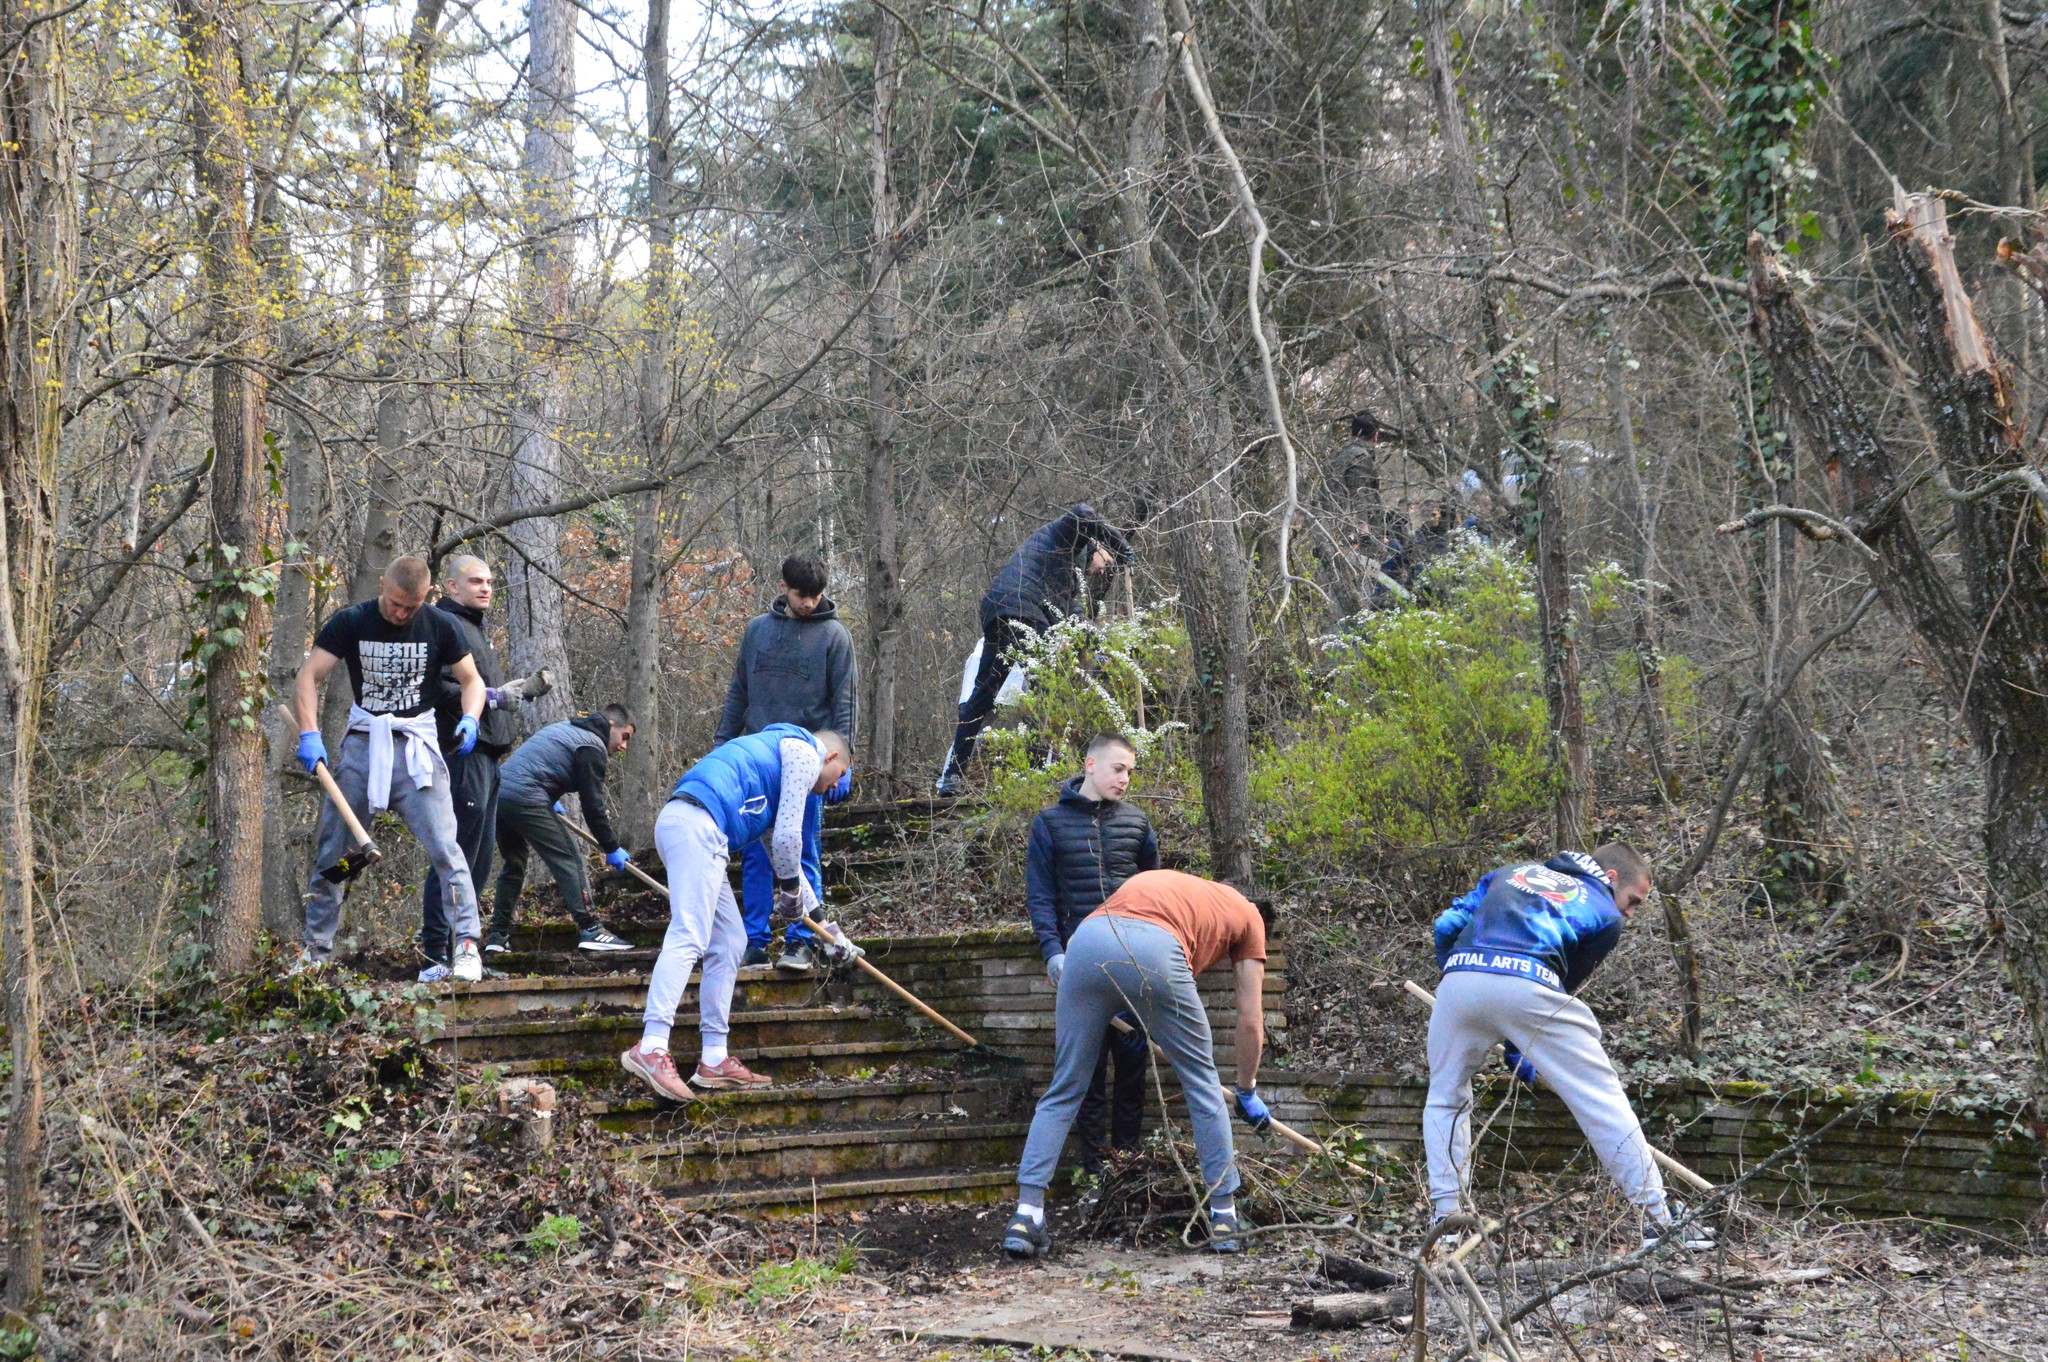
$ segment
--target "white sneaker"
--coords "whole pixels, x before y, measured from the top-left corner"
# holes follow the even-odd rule
[[[303,947],[291,966],[286,969],[285,978],[297,977],[316,972],[326,967],[329,962],[329,956],[324,954],[316,955],[309,948]]]
[[[474,939],[464,939],[457,944],[453,957],[452,976],[466,982],[479,982],[483,976],[483,960]]]
[[[450,975],[450,966],[436,962],[420,970],[417,980],[422,983],[435,983],[447,979]]]

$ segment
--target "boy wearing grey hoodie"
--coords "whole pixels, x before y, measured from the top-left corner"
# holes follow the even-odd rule
[[[827,566],[815,556],[791,555],[781,564],[781,591],[766,612],[751,621],[744,632],[721,719],[713,741],[718,745],[782,722],[811,730],[831,729],[855,744],[857,673],[854,644],[826,592]],[[775,882],[769,857],[762,845],[750,844],[742,853],[742,915],[748,938],[745,965],[768,964]],[[817,853],[823,803],[838,803],[851,793],[850,774],[806,806],[803,873],[822,902],[822,869]],[[815,947],[807,928],[791,922],[777,969],[806,974],[813,968]]]

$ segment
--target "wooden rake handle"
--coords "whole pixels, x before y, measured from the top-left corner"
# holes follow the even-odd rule
[[[358,847],[364,847],[372,844],[372,839],[357,817],[331,773],[325,761],[315,762],[313,775],[323,788],[337,810]]]
[[[1653,1160],[1666,1171],[1699,1192],[1708,1193],[1716,1190],[1714,1185],[1674,1158],[1653,1146],[1648,1146]],[[1432,993],[1412,980],[1403,980],[1403,990],[1432,1010],[1436,1000]]]
[[[858,956],[853,963],[871,978],[971,1048],[983,1048],[976,1038],[943,1016],[862,956]],[[625,868],[655,891],[667,895],[667,886],[643,870],[635,863],[628,861]],[[602,849],[594,836],[577,821],[562,816],[562,822],[577,836],[595,848]],[[821,936],[825,935],[821,923],[805,913],[802,920],[807,927]]]

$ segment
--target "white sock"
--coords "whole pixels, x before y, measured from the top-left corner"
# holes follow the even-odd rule
[[[640,1048],[646,1052],[664,1052],[668,1051],[671,1028],[669,1024],[649,1021],[645,1023]]]
[[[728,1050],[725,1038],[714,1040],[707,1037],[703,1041],[702,1046],[701,1061],[706,1067],[715,1068],[728,1058]]]
[[[1024,1217],[1037,1224],[1044,1224],[1044,1211],[1042,1206],[1031,1206],[1020,1202],[1017,1208],[1016,1214]]]

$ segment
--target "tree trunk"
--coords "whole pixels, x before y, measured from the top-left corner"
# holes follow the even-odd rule
[[[895,690],[904,606],[901,579],[899,507],[897,501],[897,447],[901,418],[895,371],[899,362],[902,292],[898,255],[899,207],[892,169],[896,104],[901,84],[903,35],[892,8],[877,4],[871,146],[871,208],[869,340],[867,378],[870,427],[865,476],[862,534],[864,551],[869,693],[864,769],[885,788],[893,783],[895,772]]]
[[[1553,755],[1563,779],[1554,807],[1554,840],[1558,847],[1587,849],[1591,830],[1591,760],[1576,648],[1576,624],[1571,604],[1568,536],[1555,447],[1544,439],[1540,451],[1528,450],[1528,439],[1543,440],[1541,429],[1532,417],[1533,434],[1520,442],[1525,454],[1537,452],[1533,490],[1528,499],[1533,508],[1537,591],[1545,697],[1550,723]]]
[[[400,374],[414,347],[412,320],[413,240],[418,221],[417,184],[431,110],[431,85],[444,0],[419,0],[401,54],[399,103],[388,121],[388,161],[375,212],[378,243],[378,281],[383,313],[376,368],[381,383],[376,406],[376,447],[366,462],[367,507],[363,534],[351,584],[351,600],[366,600],[377,593],[379,578],[397,552],[403,489],[400,471],[407,461],[409,391]]]
[[[191,95],[195,169],[212,358],[212,511],[205,675],[209,744],[207,819],[216,846],[215,879],[205,934],[216,973],[236,973],[252,964],[262,917],[264,739],[260,717],[264,686],[262,641],[268,625],[270,577],[260,565],[265,389],[266,323],[248,207],[250,168],[246,135],[254,101],[244,84],[240,52],[244,15],[215,0],[179,0],[177,14]]]
[[[1146,359],[1146,397],[1155,474],[1170,480],[1172,510],[1166,530],[1198,678],[1195,731],[1213,875],[1248,889],[1255,880],[1250,847],[1249,726],[1250,578],[1239,533],[1236,500],[1224,471],[1238,454],[1230,421],[1211,383],[1194,367],[1175,339],[1174,322],[1155,257],[1148,195],[1163,153],[1165,88],[1170,56],[1163,0],[1131,0],[1131,36],[1136,45],[1129,86],[1124,170],[1116,189],[1116,219],[1123,243],[1121,290],[1136,342]]]
[[[5,1306],[22,1312],[42,1293],[45,1258],[42,1231],[43,1107],[41,975],[37,939],[37,856],[33,815],[34,767],[53,621],[54,530],[65,392],[73,335],[72,313],[78,288],[76,183],[66,67],[70,17],[26,0],[0,0],[0,205],[0,483],[0,565],[7,577],[0,594],[0,932],[4,932],[3,975],[12,1067],[7,1125]]]
[[[1681,793],[1668,737],[1669,725],[1662,690],[1662,664],[1657,617],[1657,529],[1661,513],[1662,483],[1654,496],[1643,481],[1641,454],[1633,421],[1631,399],[1617,363],[1608,365],[1610,395],[1633,494],[1637,556],[1634,570],[1636,605],[1632,628],[1648,752],[1660,802],[1671,803]]]
[[[310,641],[311,579],[308,540],[319,522],[323,487],[315,442],[302,417],[289,409],[286,416],[284,551],[281,556],[269,656],[269,684],[272,695],[287,696]],[[294,757],[298,726],[283,704],[266,705],[263,717],[269,740],[264,792],[263,926],[276,938],[289,940],[302,924],[304,874],[311,857],[310,822],[293,817],[287,783],[298,768]]]
[[[1991,931],[2002,933],[2007,983],[2021,1003],[2033,1033],[2035,1058],[2034,1107],[2037,1120],[2048,1121],[2048,757],[2038,736],[2020,748],[2002,747],[1989,760],[1984,831]]]
[[[649,257],[645,302],[646,343],[641,367],[639,401],[643,457],[651,474],[666,467],[671,450],[670,300],[675,208],[668,56],[669,0],[651,0],[642,53],[649,115],[645,170],[647,180]],[[622,758],[623,801],[621,831],[630,847],[649,847],[663,779],[659,679],[661,645],[660,606],[665,566],[661,536],[664,493],[659,488],[636,495],[627,616],[627,703],[636,720],[637,736]]]
[[[568,492],[561,426],[567,415],[567,356],[563,333],[568,323],[573,247],[575,48],[578,10],[570,0],[531,0],[526,129],[522,166],[524,221],[529,237],[521,252],[521,328],[529,362],[514,423],[509,510],[549,503]],[[518,520],[507,533],[511,554],[506,571],[511,674],[528,675],[549,667],[557,683],[549,696],[524,708],[535,727],[570,716],[576,709],[565,638],[566,597],[561,584],[560,519],[551,515]]]

